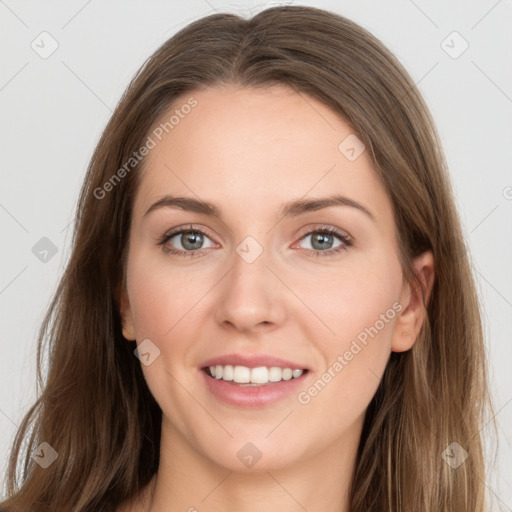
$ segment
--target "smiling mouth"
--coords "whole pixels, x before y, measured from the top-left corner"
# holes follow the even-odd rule
[[[296,369],[273,367],[265,367],[251,368],[240,366],[233,366],[227,365],[221,368],[220,376],[214,375],[218,371],[218,367],[204,367],[201,370],[212,379],[221,381],[235,386],[248,387],[255,387],[270,386],[291,380],[297,380],[310,371],[307,369],[300,370]]]

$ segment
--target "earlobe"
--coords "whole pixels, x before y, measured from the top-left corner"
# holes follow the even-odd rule
[[[426,319],[427,313],[427,306],[430,299],[434,283],[434,263],[433,256],[431,251],[427,251],[415,259],[413,264],[417,282],[413,283],[405,283],[400,301],[403,306],[403,309],[398,318],[394,327],[392,346],[392,351],[397,352],[402,352],[411,349],[417,338]]]
[[[118,301],[120,313],[122,324],[122,331],[123,335],[127,340],[132,341],[136,339],[135,332],[130,304],[128,299],[127,292],[123,286],[118,287],[118,293],[117,295],[119,299]]]

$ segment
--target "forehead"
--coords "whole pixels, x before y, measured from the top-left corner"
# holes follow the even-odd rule
[[[142,179],[134,207],[139,216],[153,202],[168,193],[196,196],[206,201],[258,212],[299,197],[342,194],[364,203],[387,202],[386,198],[366,150],[355,159],[347,158],[346,145],[353,146],[357,152],[361,149],[351,127],[338,115],[319,101],[282,85],[256,89],[224,85],[186,94],[177,99],[154,125],[151,135],[156,144],[145,159]]]

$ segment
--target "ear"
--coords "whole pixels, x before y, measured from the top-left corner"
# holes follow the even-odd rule
[[[121,318],[122,322],[122,332],[124,337],[128,340],[132,341],[136,339],[132,311],[129,302],[127,291],[123,285],[118,286],[117,294],[120,313]]]
[[[426,317],[427,313],[426,307],[429,301],[433,287],[434,281],[434,263],[433,256],[431,251],[427,251],[416,258],[413,264],[414,271],[419,283],[405,283],[402,292],[400,299],[403,308],[395,324],[391,349],[395,352],[402,352],[411,349],[415,342],[419,334]]]

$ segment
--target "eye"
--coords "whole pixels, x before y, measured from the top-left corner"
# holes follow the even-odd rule
[[[352,239],[348,234],[338,229],[331,226],[324,226],[308,232],[301,240],[306,240],[310,238],[309,247],[306,251],[307,254],[317,257],[322,256],[331,256],[345,250],[352,245]],[[336,246],[336,238],[339,241]]]
[[[186,227],[177,228],[167,233],[158,241],[158,245],[162,245],[165,252],[174,254],[178,256],[189,257],[199,256],[205,252],[204,250],[216,246],[203,230],[191,225]],[[332,226],[323,226],[310,231],[300,238],[301,241],[310,238],[310,248],[305,249],[306,254],[314,257],[325,256],[332,256],[346,249],[352,245],[352,238],[346,233]],[[210,244],[204,247],[205,239],[210,241]],[[338,242],[336,245],[336,238]]]
[[[184,228],[178,228],[166,234],[159,240],[158,244],[163,246],[164,251],[167,252],[186,257],[199,255],[203,253],[202,249],[203,249],[215,246],[204,231],[193,226],[189,226]],[[205,247],[203,246],[205,239],[210,240],[211,244]]]

